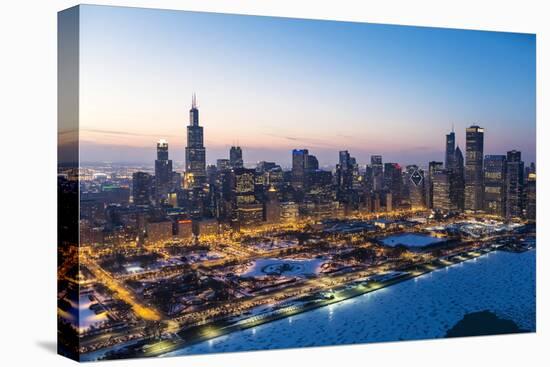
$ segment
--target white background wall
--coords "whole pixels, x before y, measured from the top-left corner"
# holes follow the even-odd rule
[[[56,324],[56,12],[78,3],[60,0],[24,1],[8,0],[0,2],[0,221],[0,339],[0,364],[7,366],[62,366],[74,363],[55,355]],[[548,286],[550,269],[548,216],[543,209],[548,206],[548,145],[544,145],[543,137],[549,137],[548,125],[550,49],[549,12],[545,7],[546,1],[414,0],[372,2],[344,0],[333,1],[267,0],[261,1],[217,0],[175,1],[161,0],[121,1],[93,1],[98,4],[120,5],[325,19],[537,33],[537,95],[538,147],[538,203],[539,213],[537,288],[538,318],[537,334],[448,340],[391,343],[264,352],[243,353],[115,362],[103,362],[103,366],[177,366],[295,366],[352,364],[357,365],[458,366],[483,364],[493,366],[548,365],[550,338]]]

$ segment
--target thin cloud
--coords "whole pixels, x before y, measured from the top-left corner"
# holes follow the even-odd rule
[[[83,129],[80,131],[100,134],[109,135],[124,136],[147,137],[157,137],[161,136],[166,137],[176,137],[176,135],[168,134],[155,134],[139,133],[123,131],[106,130],[100,129]]]

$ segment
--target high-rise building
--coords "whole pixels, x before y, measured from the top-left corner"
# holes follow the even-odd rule
[[[384,163],[384,176],[383,174],[384,181],[384,190],[391,193],[394,206],[400,203],[400,200],[402,188],[402,169],[400,165],[396,163]]]
[[[526,192],[527,190],[526,197],[526,215],[527,219],[532,220],[536,220],[536,172],[532,172],[528,174],[527,179]]]
[[[270,187],[267,192],[267,199],[265,203],[265,218],[266,222],[271,223],[279,223],[281,216],[281,209],[276,189],[274,187]]]
[[[451,201],[453,205],[457,210],[462,211],[464,210],[465,180],[464,177],[464,158],[460,149],[457,145],[454,154],[452,167],[450,170],[450,191]]]
[[[410,204],[412,208],[417,208],[424,207],[425,205],[424,195],[425,191],[424,186],[424,173],[422,169],[415,165],[410,165],[406,167],[406,181],[407,191],[409,199]]]
[[[506,187],[505,183],[506,173],[506,156],[502,155],[486,155],[484,162],[484,205],[483,210],[489,214],[501,216],[505,216],[506,202]]]
[[[453,131],[446,135],[445,154],[445,168],[447,171],[449,185],[451,205],[453,209],[462,211],[464,208],[464,159],[461,150],[456,144],[455,135],[454,131]]]
[[[262,204],[256,200],[255,191],[255,179],[256,171],[253,169],[241,168],[237,168],[233,170],[234,172],[234,185],[233,192],[235,212],[234,218],[237,222],[240,228],[248,227],[259,224],[263,221],[264,217],[263,209],[264,209]]]
[[[339,163],[336,168],[335,175],[336,183],[339,190],[340,194],[342,194],[352,189],[353,185],[353,170],[355,159],[351,157],[348,151],[339,151]]]
[[[451,169],[454,167],[455,145],[455,135],[454,131],[453,131],[446,135],[446,143],[445,164],[445,168],[447,169]]]
[[[508,218],[521,217],[523,208],[522,197],[523,184],[524,164],[521,160],[521,152],[514,150],[507,152],[506,163],[506,217]]]
[[[383,188],[383,170],[382,155],[372,155],[371,158],[372,181],[372,187],[373,191],[381,191]]]
[[[218,159],[217,158],[216,165],[218,171],[223,171],[231,169],[230,160],[228,159]]]
[[[436,172],[444,170],[443,162],[429,161],[428,173],[425,177],[426,183],[425,181],[426,197],[425,195],[426,200],[426,204],[427,208],[433,208],[434,187],[433,186],[434,177]]]
[[[151,205],[152,178],[149,173],[139,171],[133,173],[132,182],[132,189],[133,203],[136,205]]]
[[[192,106],[190,110],[190,122],[187,128],[186,164],[186,179],[189,187],[198,187],[205,183],[206,179],[206,152],[204,146],[203,127],[199,125],[199,111],[196,102],[196,96],[193,94],[192,101]]]
[[[236,207],[243,204],[256,203],[254,192],[255,184],[255,169],[240,168],[234,169],[234,184],[233,193],[235,201]]]
[[[230,149],[230,160],[229,158],[231,168],[241,168],[244,166],[243,159],[243,155],[242,150],[240,146],[232,146]]]
[[[478,126],[474,125],[466,129],[466,153],[465,176],[465,210],[476,211],[483,209],[483,161],[484,139],[484,129]]]
[[[168,195],[171,190],[173,185],[172,178],[172,160],[169,159],[168,150],[168,143],[164,140],[161,139],[157,144],[157,158],[155,161],[155,196],[158,203],[166,201]]]
[[[455,210],[455,208],[451,201],[450,188],[450,170],[442,169],[434,172],[432,176],[433,192],[433,209],[443,211],[450,211]]]
[[[307,178],[307,169],[308,157],[309,153],[307,149],[294,149],[292,152],[292,160],[291,183],[294,189],[298,190],[302,190],[306,188]]]

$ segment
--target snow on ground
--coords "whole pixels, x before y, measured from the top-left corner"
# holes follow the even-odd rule
[[[256,327],[227,335],[176,351],[168,355],[186,355],[191,354],[315,346],[436,338],[440,338],[467,313],[485,310],[495,312],[498,317],[514,320],[521,329],[535,331],[535,250],[519,254],[504,252],[494,252],[472,260],[430,273],[418,278],[322,308]]]
[[[395,235],[387,237],[381,240],[382,244],[389,246],[394,247],[398,245],[403,245],[409,247],[422,247],[444,241],[445,240],[439,238],[426,235],[416,234],[403,234],[399,235]]]
[[[282,249],[295,246],[299,243],[297,240],[275,239],[272,241],[265,241],[253,244],[253,247],[260,250],[267,251],[279,249]]]
[[[243,277],[257,277],[270,275],[293,276],[304,277],[310,275],[317,275],[321,270],[321,266],[327,260],[321,259],[258,259],[251,263],[242,273],[238,274]]]

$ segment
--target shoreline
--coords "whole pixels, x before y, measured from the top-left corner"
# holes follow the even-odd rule
[[[217,337],[244,330],[306,312],[350,299],[424,275],[433,271],[462,263],[494,251],[514,252],[509,249],[489,246],[476,251],[460,253],[452,256],[448,259],[438,259],[431,262],[409,268],[391,279],[379,281],[363,281],[341,286],[332,291],[335,297],[328,299],[312,299],[303,301],[301,305],[288,306],[271,311],[267,314],[253,315],[238,321],[220,321],[190,328],[177,334],[180,339],[167,339],[151,343],[146,341],[138,342],[130,349],[122,353],[105,354],[102,359],[106,360],[124,358],[131,356],[136,358],[161,356]]]

